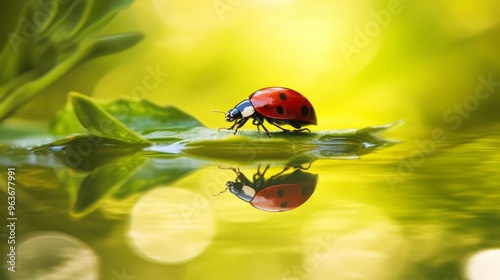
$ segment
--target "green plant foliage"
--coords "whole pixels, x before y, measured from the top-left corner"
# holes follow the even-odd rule
[[[131,156],[131,157],[122,158],[119,160],[95,169],[84,179],[80,187],[73,210],[73,214],[80,214],[85,211],[92,209],[103,197],[114,190],[119,189],[134,173],[139,167],[143,165],[144,159],[140,157],[135,157]]]
[[[239,136],[220,139],[221,132],[218,132],[219,138],[209,136],[217,131],[207,132],[197,132],[193,137],[185,136],[193,140],[187,142],[184,153],[194,156],[222,159],[243,162],[252,162],[262,160],[278,160],[288,162],[310,162],[319,159],[353,159],[378,149],[392,145],[396,143],[379,137],[379,133],[393,126],[399,122],[361,129],[331,130],[315,132],[311,134],[303,133],[285,133],[279,132],[271,133],[272,139],[257,131],[245,132]],[[196,137],[197,133],[206,138]]]
[[[169,185],[193,172],[206,166],[206,162],[191,158],[186,157],[150,156],[145,161],[142,167],[130,177],[124,185],[125,187],[118,189],[114,192],[114,196],[118,198],[124,198],[136,193],[140,193],[159,185]]]
[[[0,64],[2,68],[0,75],[0,123],[18,108],[77,66],[91,59],[101,56],[112,54],[126,49],[134,45],[142,39],[143,35],[139,33],[128,33],[106,36],[99,36],[93,35],[106,24],[121,10],[129,6],[134,0],[116,0],[106,1],[90,0],[68,1],[43,1],[33,0],[28,3],[15,31],[9,34],[9,39],[0,54]]]
[[[70,99],[74,109],[74,111],[80,122],[91,134],[100,137],[119,140],[131,143],[145,143],[147,141],[121,123],[89,98],[81,94],[75,93],[70,94]]]
[[[123,99],[116,99],[109,101],[99,101],[95,100],[91,101],[111,116],[139,135],[148,135],[157,131],[165,130],[177,132],[185,131],[197,127],[203,127],[202,123],[196,119],[175,107],[171,106],[162,107],[144,99],[139,101],[135,101]],[[58,135],[66,135],[74,133],[82,133],[86,131],[77,117],[72,100],[78,100],[80,97],[90,103],[89,99],[84,97],[83,95],[73,94],[71,98],[66,105],[66,107],[60,111],[50,125],[51,132]],[[91,113],[82,109],[81,114]]]
[[[150,144],[146,143],[136,143],[124,142],[119,140],[92,135],[77,135],[64,138],[45,145],[40,146],[33,149],[34,152],[41,153],[51,152],[60,159],[63,164],[75,170],[90,171],[114,161],[118,158],[126,157],[134,154]]]
[[[396,143],[379,137],[379,133],[400,122],[361,129],[331,130],[309,133],[294,133],[272,132],[272,138],[268,138],[264,133],[257,131],[241,131],[234,137],[232,131],[220,131],[205,127],[196,119],[172,106],[160,107],[146,100],[134,101],[121,99],[104,102],[100,102],[81,94],[71,93],[69,104],[58,115],[52,124],[52,131],[58,134],[82,133],[82,127],[88,130],[87,134],[61,139],[45,146],[40,146],[39,149],[64,150],[69,147],[76,149],[83,142],[93,147],[92,152],[93,158],[123,155],[123,153],[95,154],[103,147],[129,147],[140,146],[128,151],[134,152],[148,146],[148,151],[159,154],[181,155],[213,159],[221,159],[244,162],[264,160],[285,161],[299,161],[308,162],[320,159],[353,158]]]
[[[107,101],[99,101],[78,93],[71,93],[66,107],[58,114],[51,127],[52,131],[67,136],[46,144],[28,147],[19,143],[26,143],[23,137],[24,133],[19,133],[21,139],[9,139],[10,145],[20,147],[16,150],[8,149],[9,154],[15,153],[25,155],[16,159],[16,164],[23,164],[23,159],[30,164],[38,158],[43,165],[66,166],[66,172],[87,172],[74,196],[74,201],[71,211],[73,215],[80,217],[96,209],[104,198],[111,196],[120,199],[145,191],[161,184],[168,185],[209,164],[222,163],[244,165],[253,165],[263,163],[281,165],[286,167],[299,165],[321,159],[353,159],[391,145],[397,142],[381,138],[378,134],[398,123],[360,129],[332,130],[309,133],[294,133],[272,132],[269,139],[265,133],[257,131],[241,131],[235,136],[232,131],[221,131],[205,127],[198,120],[186,113],[172,106],[161,107],[146,100],[135,101],[122,99]],[[0,157],[0,164],[11,164],[4,161]],[[52,155],[52,160],[48,161],[49,155]],[[27,138],[34,138],[31,133]]]

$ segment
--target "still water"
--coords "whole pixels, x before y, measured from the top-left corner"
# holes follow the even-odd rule
[[[10,154],[2,157],[2,206],[7,198],[8,168],[15,168],[15,211],[12,215],[3,207],[1,216],[15,217],[15,272],[9,272],[7,238],[9,233],[2,229],[3,279],[289,279],[437,279],[500,279],[500,187],[499,163],[500,125],[465,133],[428,129],[416,131],[392,129],[390,136],[402,141],[363,153],[355,153],[335,159],[320,159],[309,162],[252,161],[247,163],[192,157],[172,157],[152,151],[141,151],[142,156],[124,158],[114,165],[103,163],[90,167],[70,168],[52,152]]]

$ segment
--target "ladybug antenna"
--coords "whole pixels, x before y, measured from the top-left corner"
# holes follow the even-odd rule
[[[214,197],[219,195],[227,191],[228,188],[226,187],[224,190],[216,194],[212,194],[213,197],[214,195]]]
[[[226,112],[215,110],[210,111],[213,113],[221,113],[225,115],[226,115]]]

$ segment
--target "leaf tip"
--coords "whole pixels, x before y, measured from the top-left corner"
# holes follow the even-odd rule
[[[72,104],[76,101],[80,99],[90,100],[88,99],[91,99],[87,96],[81,93],[73,91],[72,91],[68,93],[68,97]]]

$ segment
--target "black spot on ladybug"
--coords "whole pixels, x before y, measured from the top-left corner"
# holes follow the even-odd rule
[[[314,119],[315,117],[315,112],[313,107],[310,108],[311,112],[311,115]]]
[[[303,186],[301,193],[304,197],[305,196],[307,195],[309,190],[308,186]]]
[[[309,112],[309,108],[307,106],[303,105],[301,108],[301,113],[303,116],[307,116]]]
[[[286,101],[287,99],[287,97],[285,93],[280,93],[279,96],[281,100]]]
[[[280,197],[282,197],[284,194],[284,190],[283,189],[279,189],[277,192],[277,196]]]
[[[286,202],[282,202],[280,205],[281,208],[283,208],[287,207],[288,203]]]
[[[277,106],[276,108],[276,112],[280,115],[284,114],[282,113],[284,112],[282,107],[281,106]]]

